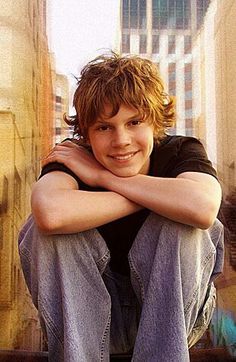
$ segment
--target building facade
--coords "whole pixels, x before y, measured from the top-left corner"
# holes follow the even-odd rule
[[[215,32],[215,18],[217,10],[217,1],[212,1],[204,20],[203,26],[197,34],[193,37],[192,48],[193,81],[192,83],[193,91],[193,114],[195,134],[203,143],[207,151],[209,157],[213,163],[214,167],[217,167],[217,148],[216,113],[215,109],[216,105],[215,101],[216,83],[217,72],[216,65],[215,38],[214,34]]]
[[[54,144],[60,143],[66,138],[73,138],[73,130],[65,123],[64,118],[65,113],[68,115],[69,109],[69,86],[68,79],[65,75],[56,73],[54,83],[54,103],[55,101],[54,107],[55,111],[54,116]]]
[[[121,12],[121,53],[126,54],[126,53],[137,54],[151,59],[158,65],[161,75],[164,80],[166,88],[170,94],[176,97],[177,118],[176,129],[173,129],[173,133],[188,135],[194,135],[193,115],[192,80],[192,38],[201,25],[209,4],[211,0],[123,0]]]
[[[31,299],[24,283],[18,255],[17,237],[20,228],[30,212],[30,196],[32,183],[37,179],[40,167],[40,159],[47,154],[52,145],[53,123],[51,68],[48,54],[46,28],[46,21],[47,5],[46,0],[24,0],[8,1],[0,0],[1,13],[0,20],[0,150],[1,157],[0,172],[0,324],[0,349],[27,349],[36,350],[42,347],[41,334],[36,311],[32,305]]]
[[[229,194],[236,188],[236,173],[235,169],[236,157],[236,148],[232,146],[236,140],[236,124],[234,106],[236,99],[236,81],[233,75],[236,74],[236,43],[235,39],[236,29],[236,25],[234,19],[236,15],[236,4],[234,0],[212,0],[211,4],[205,18],[204,25],[197,35],[193,40],[193,68],[194,72],[193,89],[194,107],[193,105],[194,122],[196,130],[196,134],[203,142],[212,161],[217,168],[225,196]]]
[[[233,0],[224,0],[223,2],[218,0],[218,8],[215,19],[215,32],[216,72],[216,91],[215,95],[216,113],[216,121],[217,125],[216,129],[217,137],[217,164],[218,170],[225,192],[228,194],[236,190],[236,150],[235,146],[236,138],[236,116],[235,112],[236,92],[236,23],[235,19],[236,15],[236,2]]]
[[[236,342],[235,332],[236,308],[236,199],[236,175],[235,171],[236,151],[234,145],[236,141],[236,116],[234,110],[234,105],[236,101],[236,80],[234,74],[236,74],[236,42],[235,38],[236,30],[236,2],[232,0],[212,0],[206,15],[203,26],[193,40],[193,48],[192,52],[193,58],[193,112],[196,135],[204,144],[208,154],[218,172],[218,176],[223,190],[223,200],[220,215],[225,227],[225,262],[223,275],[216,280],[217,294],[217,308],[212,321],[212,333],[214,346],[226,346],[232,356],[236,356],[234,346]]]

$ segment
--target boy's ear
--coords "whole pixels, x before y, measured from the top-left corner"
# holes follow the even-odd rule
[[[90,146],[90,140],[88,135],[84,140],[84,143],[89,146]]]
[[[88,139],[87,139],[85,140],[84,140],[83,144],[82,144],[84,148],[88,149],[87,150],[92,152],[91,144],[90,143]]]
[[[91,145],[90,140],[88,134],[86,138],[85,136],[83,139],[83,144],[85,148],[90,149],[91,147]]]

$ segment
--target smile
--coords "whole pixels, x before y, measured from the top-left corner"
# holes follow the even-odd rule
[[[138,151],[130,153],[129,153],[121,155],[122,154],[116,155],[112,155],[109,157],[111,157],[116,160],[121,161],[125,161],[131,159]]]

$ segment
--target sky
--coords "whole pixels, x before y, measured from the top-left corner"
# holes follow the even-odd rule
[[[50,51],[55,54],[56,68],[57,72],[67,75],[71,83],[72,78],[71,74],[78,76],[83,65],[93,58],[109,49],[114,49],[119,23],[119,0],[49,0],[48,5],[48,31]]]

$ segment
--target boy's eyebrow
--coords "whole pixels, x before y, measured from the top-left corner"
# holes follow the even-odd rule
[[[97,123],[109,124],[112,123],[108,121],[104,119],[103,119],[100,117],[99,119],[94,122]],[[128,121],[137,117],[141,117],[140,113],[137,113],[131,116],[126,119]]]
[[[108,124],[111,122],[101,119],[101,118],[97,120],[96,120],[94,124],[100,123],[103,124]]]

